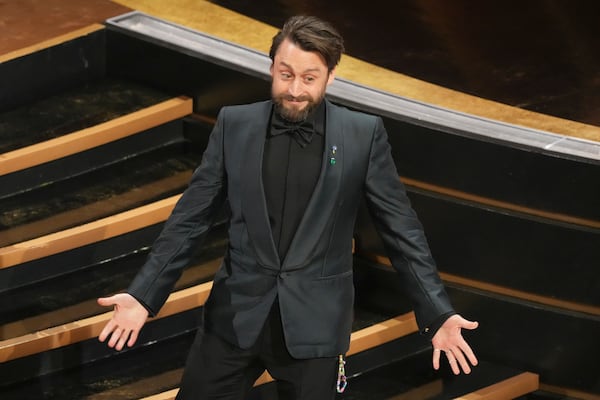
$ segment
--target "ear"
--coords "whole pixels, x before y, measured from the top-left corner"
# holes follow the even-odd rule
[[[273,72],[274,66],[272,62],[269,69],[269,71],[272,78],[273,76]]]
[[[327,85],[329,85],[334,82],[336,71],[336,67],[334,67],[329,73],[328,79],[327,81]]]

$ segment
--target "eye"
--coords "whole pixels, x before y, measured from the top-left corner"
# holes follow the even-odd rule
[[[292,74],[288,72],[282,72],[280,75],[282,79],[287,80],[291,79],[292,78]]]
[[[315,81],[316,80],[315,77],[311,76],[306,76],[304,79],[306,83],[311,83]]]

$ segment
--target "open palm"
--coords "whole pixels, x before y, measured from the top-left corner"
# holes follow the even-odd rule
[[[110,336],[108,346],[117,350],[122,350],[125,345],[132,347],[135,343],[141,329],[148,317],[148,312],[133,296],[123,293],[108,297],[98,299],[98,304],[109,307],[114,306],[114,312],[111,320],[107,323],[99,336],[99,340],[103,342]]]
[[[448,318],[435,334],[432,340],[433,349],[433,366],[435,370],[439,369],[441,352],[445,353],[447,359],[454,374],[458,375],[462,371],[468,375],[471,371],[470,365],[476,366],[478,361],[471,348],[462,336],[461,329],[467,329],[472,330],[477,328],[478,322],[469,321],[457,314]]]

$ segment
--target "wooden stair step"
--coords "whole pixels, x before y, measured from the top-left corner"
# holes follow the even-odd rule
[[[48,256],[124,234],[143,227],[165,221],[171,212],[180,195],[176,195],[157,202],[82,225],[62,231],[5,247],[0,248],[0,268],[10,268],[25,262]]]
[[[111,318],[112,312],[105,313],[18,337],[0,341],[0,361],[4,362],[49,350],[59,348],[98,336],[103,326]],[[365,328],[352,334],[352,341],[349,354],[363,351],[367,348],[372,347],[374,343],[381,344],[417,330],[416,323],[412,314],[408,314]],[[212,287],[212,281],[195,286],[172,293],[160,312],[154,319],[158,319],[203,305]]]
[[[77,226],[135,208],[181,192],[187,187],[193,171],[201,158],[198,154],[182,151],[182,144],[173,144],[123,160],[119,162],[61,182],[56,182],[1,200],[2,210],[0,214],[0,248]]]
[[[473,400],[478,399],[495,400],[516,398],[538,390],[539,386],[539,378],[536,374],[496,364],[480,359],[479,365],[473,368],[471,374],[454,375],[446,364],[442,364],[440,370],[434,371],[431,365],[431,349],[423,351],[400,360],[392,360],[387,364],[350,378],[348,386],[345,393],[354,400],[401,400],[424,399],[456,399]]]
[[[501,400],[518,398],[519,397],[535,391],[539,388],[539,376],[535,373],[525,372],[510,378],[509,378],[462,396],[455,398],[458,400]]]
[[[0,362],[5,362],[30,355],[66,346],[93,338],[98,336],[106,323],[110,320],[113,312],[107,312],[102,314],[47,329],[34,333],[6,340],[0,342]],[[163,318],[185,310],[189,310],[204,304],[212,286],[212,281],[189,288],[171,294],[161,311],[154,319]]]
[[[31,369],[31,365],[37,365],[42,358],[48,362],[52,360],[61,363],[68,359],[72,365],[49,370],[42,376],[14,373],[7,374],[6,383],[13,381],[8,398],[18,398],[18,396],[33,395],[43,389],[44,382],[51,382],[61,386],[61,390],[67,390],[87,396],[95,393],[100,397],[104,391],[107,398],[116,399],[131,398],[131,393],[127,396],[118,394],[130,391],[151,394],[147,389],[135,382],[153,377],[164,380],[153,386],[167,388],[179,384],[180,372],[172,373],[173,368],[182,368],[186,352],[193,338],[194,331],[188,332],[190,319],[185,322],[178,316],[187,313],[196,321],[199,310],[193,307],[187,312],[180,307],[177,312],[165,318],[152,319],[142,332],[139,343],[135,348],[120,352],[116,352],[99,343],[93,335],[89,340],[79,337],[73,340],[81,332],[75,332],[65,325],[62,330],[66,342],[85,340],[84,343],[69,346],[63,349],[46,350],[49,354],[38,353],[34,356],[9,361],[5,366],[17,371]],[[372,327],[354,332],[353,343],[359,337],[359,347],[364,347],[367,342],[375,346],[390,340],[393,335],[399,336],[414,332],[412,313],[388,320],[389,316],[381,315],[376,325],[382,324],[378,329]],[[90,352],[96,355],[90,359],[83,360],[81,356]],[[364,312],[358,307],[354,312],[359,320]],[[370,312],[366,316],[366,320],[374,320]],[[86,376],[85,382],[80,380],[81,373]],[[86,321],[79,321],[79,325],[86,325]],[[184,326],[188,326],[184,331],[177,333]],[[385,330],[391,332],[382,335]],[[147,361],[153,365],[146,365]]]
[[[441,373],[435,373],[431,370],[428,374],[419,370],[413,373],[420,376],[414,377],[416,383],[414,388],[410,382],[402,384],[394,383],[389,387],[383,382],[380,374],[378,379],[354,390],[355,379],[350,377],[348,388],[345,395],[354,400],[404,400],[453,398],[463,400],[500,400],[516,398],[534,392],[539,389],[539,378],[537,374],[526,372],[517,372],[510,376],[502,378],[507,373],[503,371],[498,374],[499,380],[489,384],[485,382],[483,387],[478,387],[480,381],[487,381],[473,375],[470,383],[464,386],[468,391],[458,396],[450,394],[457,391],[450,382],[449,389],[445,389],[447,378]],[[178,388],[166,391],[142,398],[141,400],[174,400],[178,392]],[[255,386],[268,383],[273,380],[266,373],[257,380]],[[382,379],[394,379],[395,375],[400,381],[404,375],[396,375],[390,373]],[[378,370],[365,372],[368,380],[368,375],[378,375]],[[471,376],[463,375],[456,378],[468,381]],[[397,394],[389,394],[395,389],[390,389],[391,386],[397,387]],[[484,368],[491,370],[495,367],[488,363]],[[267,400],[271,397],[267,396],[260,400]],[[360,331],[354,334],[361,334],[364,332]],[[389,368],[387,365],[379,369]],[[476,389],[469,389],[469,387],[477,387]],[[383,344],[372,343],[376,346]],[[430,352],[426,356],[428,361]],[[448,370],[445,375],[451,374]],[[364,380],[364,376],[358,379]],[[431,368],[429,365],[424,368]]]
[[[30,334],[59,325],[63,325],[106,312],[106,308],[99,306],[96,302],[97,298],[124,291],[147,257],[148,252],[140,250],[140,254],[132,257],[116,257],[91,268],[86,268],[73,274],[63,276],[26,287],[20,287],[2,295],[0,304],[5,303],[0,309],[2,317],[0,324],[0,340],[5,340]],[[175,286],[175,290],[179,290],[211,281],[221,262],[221,257],[227,242],[218,234],[215,238],[209,238],[206,248],[210,245],[211,249],[197,256],[190,266],[185,269]]]
[[[183,97],[169,99],[133,112],[69,133],[62,133],[56,137],[36,143],[10,150],[4,149],[0,162],[0,176],[62,158],[124,138],[150,128],[191,114],[192,110],[192,99]]]

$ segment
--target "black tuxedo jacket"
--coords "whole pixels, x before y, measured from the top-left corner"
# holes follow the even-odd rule
[[[240,348],[248,348],[255,342],[275,299],[279,301],[286,342],[290,354],[297,358],[333,356],[345,353],[349,347],[354,299],[352,260],[352,241],[354,224],[361,199],[364,198],[393,265],[401,275],[413,304],[419,326],[424,329],[439,317],[453,311],[438,275],[420,223],[411,206],[398,176],[381,118],[349,110],[326,101],[325,145],[321,173],[304,215],[284,260],[280,262],[270,229],[262,180],[262,159],[272,102],[267,101],[248,105],[225,107],[220,112],[201,163],[154,245],[148,260],[127,290],[155,315],[166,300],[176,280],[210,227],[212,219],[226,200],[230,209],[229,244],[223,262],[214,279],[211,293],[204,309],[205,327]]]

